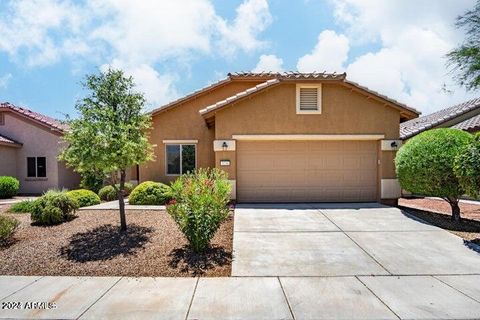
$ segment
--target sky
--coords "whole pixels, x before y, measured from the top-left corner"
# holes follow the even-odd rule
[[[121,69],[133,77],[138,91],[144,92],[147,102],[146,109],[152,109],[226,77],[228,72],[243,71],[256,71],[347,72],[347,78],[413,107],[426,114],[480,95],[474,92],[468,92],[456,85],[446,65],[445,54],[461,43],[464,38],[463,31],[455,28],[455,18],[475,5],[474,0],[255,0],[81,0],[0,0],[0,101],[6,101],[61,119],[67,114],[75,116],[74,103],[86,94],[81,85],[85,75],[112,67]]]

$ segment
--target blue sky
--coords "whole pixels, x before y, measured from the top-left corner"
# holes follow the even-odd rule
[[[80,83],[86,74],[111,66],[123,69],[136,80],[139,90],[145,93],[149,108],[156,107],[224,77],[231,71],[263,70],[268,71],[328,71],[347,72],[347,77],[351,79],[427,113],[473,97],[475,93],[467,92],[455,85],[446,69],[444,55],[462,41],[462,31],[454,28],[455,17],[474,5],[474,0],[444,0],[440,2],[421,0],[339,0],[335,1],[241,0],[236,1],[214,0],[157,1],[111,0],[16,0],[0,2],[0,101],[8,101],[61,119],[64,113],[73,114],[75,101],[83,95]],[[448,91],[441,90],[445,84]]]

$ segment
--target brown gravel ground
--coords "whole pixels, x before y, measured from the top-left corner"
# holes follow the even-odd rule
[[[460,203],[462,220],[459,224],[451,220],[451,213],[449,204],[446,201],[434,199],[414,198],[403,198],[399,200],[399,207],[408,209],[408,212],[423,220],[446,230],[461,237],[467,241],[480,245],[480,205],[465,203]]]
[[[76,211],[77,219],[51,227],[32,226],[29,214],[6,214],[7,206],[0,206],[0,213],[16,217],[21,223],[12,242],[8,246],[0,247],[0,275],[61,275],[84,276],[156,276],[179,277],[202,276],[230,276],[231,270],[233,231],[233,214],[223,223],[212,242],[211,248],[204,254],[198,255],[191,252],[183,235],[169,215],[163,211],[151,211],[127,210],[128,234],[119,234],[119,214],[116,210],[94,211]]]

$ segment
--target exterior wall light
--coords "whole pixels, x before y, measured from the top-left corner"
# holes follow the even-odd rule
[[[228,148],[228,145],[226,141],[225,140],[222,144],[222,148],[225,152]]]
[[[398,146],[397,142],[396,141],[392,141],[394,142],[391,142],[390,146],[393,148],[397,148]]]

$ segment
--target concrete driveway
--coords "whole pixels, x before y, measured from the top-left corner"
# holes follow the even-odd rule
[[[381,275],[457,275],[480,274],[480,254],[465,246],[462,239],[448,232],[412,218],[396,208],[375,204],[257,204],[253,205],[243,204],[235,209],[234,258],[232,269],[232,276],[354,276]]]

